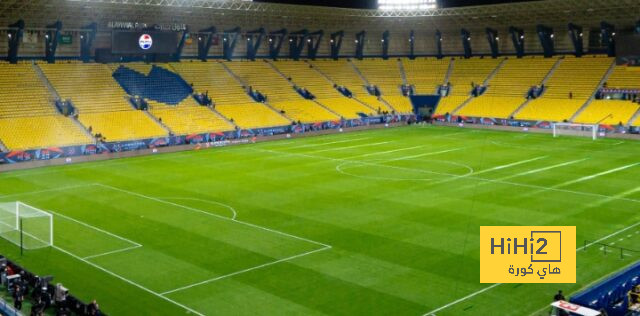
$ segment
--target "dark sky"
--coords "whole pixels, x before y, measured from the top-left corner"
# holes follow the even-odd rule
[[[272,2],[294,4],[316,5],[323,6],[357,8],[376,8],[377,0],[253,0],[259,2]],[[521,2],[526,0],[512,1],[514,0],[439,0],[439,7],[452,7],[467,6],[500,3]]]

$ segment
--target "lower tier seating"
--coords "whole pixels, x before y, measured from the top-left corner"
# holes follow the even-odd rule
[[[386,96],[387,95],[383,96],[383,98],[388,103],[395,108],[396,112],[403,113],[412,113],[413,111],[413,107],[411,102],[409,98],[404,96],[399,95],[397,96]]]
[[[521,97],[503,97],[482,96],[474,98],[455,114],[466,116],[500,118],[509,118],[516,109],[526,101],[526,99]]]
[[[166,137],[168,132],[141,111],[132,110],[130,111],[124,111],[102,112],[80,114],[78,119],[87,128],[91,127],[93,135],[99,133],[103,135],[108,142],[113,141],[120,141],[160,137]]]
[[[52,115],[50,116],[16,117],[12,118],[0,119],[0,138],[7,148],[14,150],[39,149],[39,148],[68,146],[86,144],[94,142],[84,131],[69,118],[58,115]]]
[[[447,113],[452,114],[453,110],[454,110],[469,98],[468,96],[448,96],[440,99],[439,103],[434,114],[443,115]]]
[[[329,111],[311,100],[304,100],[295,100],[275,102],[271,103],[272,106],[279,110],[284,111],[284,115],[296,121],[300,121],[304,123],[310,123],[339,120],[339,117]]]
[[[585,102],[585,100],[565,99],[540,98],[540,99],[533,100],[522,109],[515,117],[516,119],[531,120],[554,121],[561,122],[571,118]]]
[[[220,105],[216,106],[216,110],[240,127],[245,129],[260,128],[288,125],[292,123],[287,119],[265,105],[260,103],[244,103],[246,104],[226,105]]]
[[[341,97],[342,98],[334,98],[318,99],[317,101],[325,106],[329,108],[334,112],[341,116],[342,118],[349,119],[359,118],[361,116],[357,113],[363,113],[367,115],[373,115],[375,111],[353,99]]]
[[[629,101],[619,100],[595,100],[583,111],[582,111],[574,121],[578,123],[594,124],[599,122],[601,124],[615,125],[619,124],[626,125],[632,117],[638,110],[640,106],[638,103],[633,103]]]
[[[234,130],[234,126],[208,108],[198,105],[191,97],[183,101],[179,104],[175,106],[171,106],[153,101],[149,101],[150,108],[150,112],[177,135],[183,135],[201,133],[226,131],[230,131]]]

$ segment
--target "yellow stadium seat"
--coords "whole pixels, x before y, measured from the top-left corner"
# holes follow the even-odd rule
[[[435,112],[435,114],[439,115],[443,115],[447,113],[452,114],[454,110],[469,98],[468,96],[451,95],[446,97],[441,98]]]
[[[184,135],[198,133],[229,131],[234,130],[234,126],[210,109],[206,107],[199,105],[193,98],[189,97],[177,105],[173,106],[153,101],[148,101],[150,106],[149,111],[177,135]]]
[[[281,115],[277,113],[263,104],[253,102],[255,103],[250,103],[230,105],[217,105],[216,110],[226,117],[233,121],[237,125],[242,128],[247,129],[278,126],[282,126],[291,124],[291,122]]]
[[[0,119],[0,138],[7,147],[12,150],[20,150],[79,145],[92,143],[92,139],[83,131],[69,118],[64,117],[60,115],[50,115],[48,116],[31,116],[4,118]]]
[[[632,117],[638,110],[640,107],[639,103],[634,103],[630,101],[620,100],[593,100],[590,105],[585,108],[576,118],[574,121],[578,123],[582,123],[593,124],[598,123],[602,124],[615,125],[619,124],[626,125]]]
[[[414,86],[416,94],[435,94],[438,86],[444,84],[445,79],[450,63],[450,58],[437,59],[432,57],[428,58],[421,57],[411,60],[406,58],[402,59],[402,62],[408,84]]]

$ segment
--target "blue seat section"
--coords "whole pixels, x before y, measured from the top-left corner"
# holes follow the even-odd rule
[[[572,296],[570,302],[597,310],[605,310],[608,316],[623,316],[627,314],[628,298],[627,293],[634,287],[640,283],[640,262],[598,283],[587,289]]]
[[[153,65],[151,71],[146,75],[121,65],[113,73],[114,78],[128,94],[172,105],[176,105],[186,98],[189,97],[193,90],[182,77],[175,73],[161,67]]]

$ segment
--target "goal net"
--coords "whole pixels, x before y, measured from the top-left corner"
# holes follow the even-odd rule
[[[553,133],[553,137],[566,136],[576,136],[589,137],[595,140],[597,139],[598,125],[583,124],[565,123],[552,123]]]
[[[53,219],[51,214],[28,205],[21,202],[5,202],[0,204],[0,237],[20,246],[24,249],[35,249],[47,247],[53,245]]]

